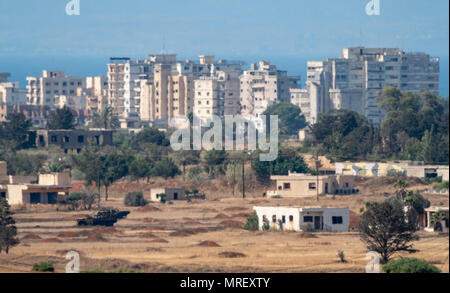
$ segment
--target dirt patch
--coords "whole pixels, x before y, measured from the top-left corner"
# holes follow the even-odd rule
[[[230,252],[227,251],[219,253],[220,258],[221,257],[228,258],[241,258],[246,257],[246,255],[242,253],[236,252]]]
[[[231,211],[229,212],[236,211],[245,211],[249,209],[245,207],[227,207],[229,208],[225,208],[224,211]]]
[[[221,221],[220,225],[226,228],[238,228],[242,229],[244,227],[244,223],[237,221],[235,221],[231,220]]]
[[[139,236],[142,238],[157,238],[154,234],[150,233],[144,233]]]
[[[205,209],[201,212],[206,213],[217,213],[218,211],[216,209],[212,208],[209,208]]]
[[[157,219],[148,217],[149,218],[144,218],[144,220],[143,221],[147,223],[153,223],[157,221]]]
[[[235,214],[231,217],[236,218],[247,218],[253,215],[250,213],[238,213],[236,214]]]
[[[218,214],[213,218],[218,219],[229,219],[230,217],[225,214],[221,213]]]
[[[39,235],[32,233],[30,233],[28,234],[23,237],[22,236],[22,240],[40,240],[42,239]]]
[[[312,238],[318,238],[317,236],[310,232],[303,232],[298,235],[300,236],[298,237],[307,239]]]
[[[64,242],[57,238],[45,238],[47,239],[42,239],[41,242],[44,243],[59,243]]]
[[[149,226],[145,228],[147,229],[145,230],[156,231],[163,231],[166,229],[162,226]]]
[[[161,238],[157,238],[159,239],[155,239],[148,242],[155,243],[166,243],[170,242],[166,240]]]
[[[58,234],[58,237],[63,238],[74,238],[79,237],[79,233],[75,232],[68,231],[66,232],[62,232]]]
[[[205,247],[220,247],[220,245],[213,241],[203,241],[199,243],[198,246]]]
[[[258,199],[256,200],[251,201],[248,203],[253,204],[259,204],[266,203],[270,203],[268,200],[264,199]]]
[[[192,220],[184,222],[185,225],[202,225],[202,223],[198,221]]]
[[[73,215],[62,218],[65,220],[76,220],[85,218],[90,215],[87,214],[76,214],[78,215]]]
[[[158,208],[151,205],[147,205],[142,207],[141,207],[136,210],[138,212],[155,212],[160,211],[162,210]]]
[[[186,230],[181,230],[170,233],[169,236],[176,237],[186,237],[196,234],[195,232],[189,229],[184,229]]]

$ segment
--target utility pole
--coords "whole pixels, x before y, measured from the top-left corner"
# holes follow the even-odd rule
[[[235,193],[236,177],[236,161],[234,161],[233,164],[233,189],[232,194],[234,198]]]

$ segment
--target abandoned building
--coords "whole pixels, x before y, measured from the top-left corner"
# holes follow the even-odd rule
[[[162,197],[161,195],[164,195],[164,199],[168,201],[171,200],[183,200],[187,197],[185,195],[185,190],[182,188],[152,188],[150,192],[150,201],[156,202],[160,202]]]
[[[19,176],[7,175],[6,166],[6,162],[0,162],[0,197],[6,199],[10,205],[27,204],[56,204],[59,198],[63,197],[68,194],[71,187],[72,188],[70,174],[66,172],[61,173],[41,174],[37,178],[33,176]]]
[[[40,147],[47,147],[53,145],[57,146],[64,150],[65,153],[80,153],[83,148],[91,144],[102,146],[112,145],[113,130],[96,129],[88,130],[75,129],[71,130],[36,130],[35,146]]]
[[[445,181],[449,180],[449,165],[426,165],[422,162],[404,161],[399,161],[397,162],[388,162],[384,163],[380,162],[339,162],[335,163],[336,174],[373,177],[380,176],[389,176],[392,174],[401,174],[408,177],[429,178],[441,177]]]
[[[449,207],[443,207],[431,206],[433,207],[426,208],[424,213],[421,215],[420,222],[420,227],[424,230],[430,232],[440,232],[449,233]]]
[[[273,191],[269,191],[265,194],[269,197],[279,196],[284,197],[312,197],[317,195],[336,194],[344,195],[357,193],[360,191],[354,188],[354,176],[344,175],[322,175],[316,176],[308,174],[298,173],[290,173],[286,176],[271,176],[271,179],[276,181],[277,190]]]
[[[256,206],[252,209],[256,212],[258,219],[259,230],[270,229],[296,231],[317,231],[340,232],[349,232],[349,208],[306,207],[258,207]],[[264,228],[268,223],[268,227]]]

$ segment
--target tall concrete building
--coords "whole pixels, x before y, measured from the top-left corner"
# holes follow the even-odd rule
[[[241,114],[244,116],[252,116],[257,117],[263,113],[270,105],[280,102],[290,102],[290,88],[298,88],[298,83],[301,77],[295,76],[288,76],[286,71],[277,70],[277,67],[266,61],[260,61],[259,64],[252,64],[249,70],[245,70],[240,78],[240,92]]]
[[[352,48],[344,48],[341,57],[320,62],[313,61],[307,63],[307,87],[314,87],[311,91],[311,104],[316,103],[317,107],[311,107],[311,118],[313,123],[319,113],[323,113],[335,108],[346,108],[354,110],[366,116],[370,122],[376,125],[380,125],[384,117],[383,111],[379,109],[376,100],[378,92],[385,87],[393,86],[403,91],[417,92],[430,91],[439,94],[439,59],[424,53],[407,53],[396,48],[372,48],[356,47]]]
[[[221,117],[225,115],[237,115],[240,109],[239,104],[239,91],[240,87],[239,76],[238,72],[223,72],[219,71],[213,76],[205,77],[195,80],[194,116],[195,114],[201,121],[206,122],[214,115]]]
[[[195,84],[197,80],[202,79],[216,80],[217,82],[222,83],[222,92],[230,97],[227,100],[228,104],[223,106],[225,112],[233,112],[230,107],[237,113],[239,110],[239,76],[241,72],[242,63],[236,62],[229,62],[225,60],[219,60],[215,63],[214,56],[200,56],[199,64],[190,60],[176,61],[176,55],[150,55],[149,59],[152,65],[153,70],[149,79],[141,79],[136,81],[136,92],[139,92],[140,100],[140,118],[145,124],[149,123],[156,125],[165,126],[173,118],[185,117],[191,112],[196,114],[194,107],[195,93]]]
[[[27,94],[28,104],[38,106],[48,106],[54,109],[55,105],[55,97],[60,95],[73,96],[77,96],[77,88],[85,88],[85,79],[80,77],[74,77],[66,76],[65,71],[53,71],[43,70],[42,77],[27,77]]]

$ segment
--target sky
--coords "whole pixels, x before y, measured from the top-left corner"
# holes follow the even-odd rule
[[[212,54],[220,57],[254,62],[259,59],[278,60],[288,66],[309,60],[320,60],[330,57],[337,57],[341,54],[342,48],[361,45],[368,47],[398,47],[409,52],[422,52],[441,57],[441,74],[445,78],[444,95],[448,96],[449,20],[449,0],[380,0],[380,16],[367,16],[365,7],[369,0],[347,0],[343,1],[329,0],[280,0],[276,1],[260,0],[178,0],[164,1],[142,0],[80,0],[80,16],[67,16],[65,8],[69,0],[0,0],[0,71],[6,71],[1,67],[11,68],[12,62],[22,69],[27,66],[16,63],[28,59],[53,58],[64,60],[63,65],[69,64],[70,58],[75,60],[124,56],[141,59],[151,53],[177,53],[180,58],[196,58],[201,54]],[[299,72],[303,73],[305,64],[299,65]],[[77,60],[73,67],[81,67]]]

